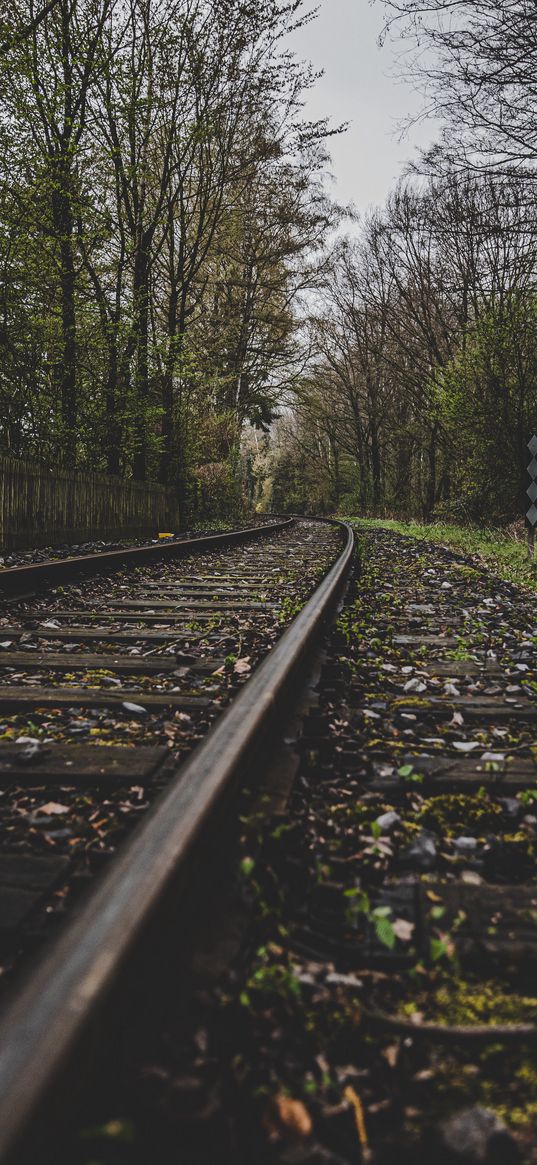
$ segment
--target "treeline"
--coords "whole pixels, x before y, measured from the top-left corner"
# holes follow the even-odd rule
[[[330,276],[309,325],[309,364],[297,397],[295,413],[281,428],[270,466],[276,497],[288,494],[295,508],[344,508],[370,512],[452,516],[460,520],[505,521],[524,513],[528,438],[537,428],[537,216],[535,200],[534,142],[537,123],[534,77],[537,71],[537,41],[534,8],[521,0],[422,0],[396,0],[388,5],[397,33],[422,39],[414,66],[434,111],[445,119],[442,139],[392,193],[384,207],[365,218],[353,240],[335,245]]]
[[[235,489],[241,432],[245,421],[267,428],[294,372],[294,300],[299,290],[315,282],[323,237],[331,215],[321,184],[327,123],[306,124],[300,102],[315,77],[285,48],[284,37],[304,19],[301,0],[55,0],[40,8],[31,0],[18,0],[16,5],[3,4],[0,25],[0,444],[9,454],[175,485],[184,503],[195,490],[207,493],[208,505],[226,504]]]

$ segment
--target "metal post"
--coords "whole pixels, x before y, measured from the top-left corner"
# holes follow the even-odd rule
[[[528,473],[531,479],[530,484],[526,492],[530,500],[531,504],[526,514],[527,524],[527,552],[529,560],[533,560],[535,555],[535,527],[537,523],[537,508],[536,504],[537,498],[537,436],[533,435],[531,439],[528,443],[528,449],[532,455],[532,459],[528,467]]]

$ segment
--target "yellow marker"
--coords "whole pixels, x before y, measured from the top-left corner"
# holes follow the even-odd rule
[[[158,536],[159,539],[171,538],[174,537],[174,533],[159,533]]]

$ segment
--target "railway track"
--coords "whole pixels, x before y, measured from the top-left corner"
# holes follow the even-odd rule
[[[112,1024],[123,1009],[117,998],[128,993],[134,967],[167,949],[170,909],[176,921],[209,840],[219,829],[245,770],[260,763],[329,614],[334,611],[352,556],[352,535],[324,522],[289,522],[198,540],[15,568],[0,575],[4,600],[0,615],[0,810],[3,826],[0,854],[0,954],[3,972],[3,1010],[0,1019],[0,1160],[58,1160],[56,1140],[89,1073],[88,1064],[102,1063],[106,1038],[94,1052],[95,1023]]]
[[[134,1131],[125,1159],[138,1165],[150,1159],[183,1162],[198,1165],[257,1162],[261,1165],[415,1165],[435,1159],[445,1164],[536,1162],[537,1086],[537,896],[536,729],[537,639],[533,599],[455,553],[383,531],[358,530],[359,561],[337,622],[327,634],[309,698],[266,777],[264,805],[245,796],[230,918],[242,917],[240,936],[226,948],[226,925],[203,940],[186,1017],[172,987],[163,1019],[127,1058],[118,1089],[94,1111],[91,1153],[116,1161],[105,1135],[107,1127]],[[87,1163],[90,1155],[71,1142],[72,1160]],[[289,769],[289,751],[295,759],[291,780],[281,778]]]
[[[64,923],[43,964],[7,1006],[0,1027],[0,1159],[143,1164],[150,1160],[191,1165],[290,1165],[414,1165],[435,1155],[443,1163],[536,1161],[537,1087],[537,816],[535,812],[537,640],[532,598],[448,550],[380,531],[358,530],[359,556],[353,557],[352,534],[313,523],[271,534],[258,548],[218,553],[210,585],[199,555],[174,566],[146,566],[134,582],[120,575],[76,594],[27,599],[5,623],[33,636],[51,621],[48,663],[68,698],[85,683],[77,622],[84,611],[87,657],[106,656],[114,707],[138,704],[141,711],[118,718],[92,694],[91,714],[74,703],[71,714],[104,731],[90,756],[104,755],[101,791],[114,828],[102,826],[103,802],[87,809],[103,836],[83,835],[57,840],[60,858],[105,868],[89,891],[73,892],[72,922]],[[90,746],[63,742],[65,716],[41,705],[32,722],[48,734],[54,758],[28,759],[28,797],[40,772]],[[112,755],[130,767],[129,806],[115,835]],[[42,701],[43,673],[11,658],[20,691],[34,684]],[[161,710],[160,700],[210,699],[212,708]],[[169,607],[177,598],[169,573],[181,569],[181,613]],[[230,561],[238,552],[240,587],[232,592]],[[270,590],[265,562],[280,547]],[[18,646],[18,654],[36,652],[31,638]],[[155,788],[155,806],[146,813],[147,788]],[[117,643],[136,648],[122,663]],[[94,761],[87,788],[100,788]],[[166,759],[144,769],[159,748]],[[341,593],[352,565],[354,570],[341,607]],[[6,710],[20,732],[17,707]],[[193,749],[211,718],[213,730]],[[177,676],[160,666],[172,657]],[[122,831],[131,834],[112,858]]]

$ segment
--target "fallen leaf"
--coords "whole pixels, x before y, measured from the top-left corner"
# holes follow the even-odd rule
[[[244,657],[243,659],[239,659],[235,662],[234,669],[234,674],[241,675],[246,674],[251,671],[250,657]]]
[[[294,1100],[288,1097],[283,1094],[279,1094],[275,1099],[275,1103],[278,1119],[285,1130],[300,1138],[306,1138],[311,1135],[313,1128],[312,1121],[309,1113],[302,1101]]]
[[[383,1049],[381,1053],[391,1068],[394,1069],[397,1065],[399,1057],[400,1049],[398,1044],[393,1044]]]
[[[422,1082],[427,1081],[433,1079],[435,1074],[433,1070],[429,1068],[424,1069],[419,1071],[414,1075],[413,1080],[417,1082]]]
[[[394,920],[393,925],[393,930],[397,937],[403,942],[409,942],[411,939],[415,928],[414,924],[407,921],[401,918]]]
[[[49,816],[56,815],[61,815],[69,812],[71,807],[51,801],[37,808],[36,812]]]

